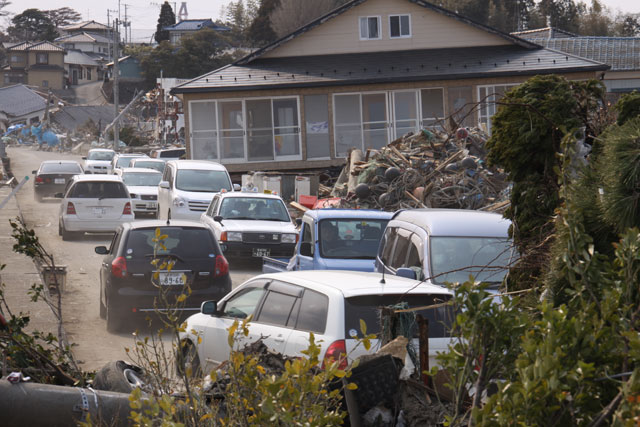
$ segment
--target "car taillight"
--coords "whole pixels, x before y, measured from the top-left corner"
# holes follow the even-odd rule
[[[67,209],[66,213],[68,214],[66,215],[75,215],[76,213],[75,207],[72,202],[68,202]]]
[[[226,275],[229,273],[229,266],[228,262],[224,256],[222,255],[217,255],[215,259],[215,270],[214,277],[218,277]]]
[[[131,213],[131,204],[130,202],[126,202],[126,203],[123,210],[122,214],[125,215],[130,215]]]
[[[345,369],[348,364],[346,350],[346,345],[345,340],[337,340],[332,343],[326,350],[322,366],[323,370],[326,363],[330,363],[334,361],[339,361],[339,369]]]
[[[119,278],[123,278],[126,277],[127,271],[127,267],[125,258],[121,256],[113,260],[111,265],[111,269],[112,275]]]
[[[43,178],[42,178],[38,176],[35,179],[35,183],[39,183],[38,184],[44,183],[44,182]]]
[[[225,231],[226,232],[222,232],[220,237],[220,241],[227,241],[227,232]]]

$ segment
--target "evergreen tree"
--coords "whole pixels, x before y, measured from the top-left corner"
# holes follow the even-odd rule
[[[276,40],[277,37],[275,32],[272,27],[270,16],[271,14],[279,4],[280,0],[261,0],[260,5],[257,11],[256,16],[248,29],[248,35],[251,42],[254,46],[259,47],[264,46]]]
[[[15,16],[11,19],[12,24],[8,29],[9,35],[16,40],[35,41],[43,41],[41,40],[51,41],[58,36],[53,23],[46,13],[40,10],[32,8],[33,9],[27,9],[20,14]]]
[[[175,14],[167,0],[162,5],[159,17],[156,31],[155,36],[155,41],[159,43],[164,40],[169,40],[169,32],[163,28],[176,24]]]

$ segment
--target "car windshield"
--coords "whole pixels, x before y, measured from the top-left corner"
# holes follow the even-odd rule
[[[350,259],[375,259],[380,241],[388,220],[338,219],[326,219],[319,222],[319,231],[320,251],[323,258]]]
[[[172,254],[177,256],[184,260],[188,259],[209,258],[214,258],[218,253],[210,232],[206,229],[202,228],[173,226],[167,227],[160,227],[160,234],[168,236],[163,241],[164,249],[158,245],[155,254],[159,256]],[[126,243],[126,254],[133,258],[137,258],[153,256],[155,244],[153,240],[156,235],[156,228],[145,228],[141,229],[134,229],[129,234]]]
[[[218,192],[223,189],[231,190],[231,183],[226,172],[217,170],[182,169],[179,169],[176,178],[176,188],[183,191],[204,192]]]
[[[468,281],[471,275],[476,282],[501,283],[507,272],[510,264],[513,260],[515,252],[511,241],[505,238],[489,237],[447,237],[433,236],[430,240],[430,253],[432,281],[436,283],[450,282],[455,283],[462,283]]]
[[[419,294],[388,294],[380,295],[364,295],[352,297],[345,299],[345,337],[353,337],[361,331],[360,323],[362,319],[366,323],[367,334],[380,334],[381,330],[380,322],[382,308],[405,303],[405,308],[424,307],[438,304],[448,300],[451,296],[447,295]],[[419,310],[412,313],[420,314],[429,321],[429,338],[435,338],[449,337],[453,316],[452,305],[442,305],[437,307]],[[407,325],[410,330],[402,333],[410,333],[412,337],[417,337],[416,323]]]
[[[163,172],[165,167],[165,163],[164,162],[142,161],[137,161],[132,164],[132,167],[137,168],[147,168],[156,170],[160,172]]]
[[[129,167],[130,163],[134,159],[138,157],[129,156],[125,156],[127,157],[119,157],[116,163],[116,168],[124,168]]]
[[[44,163],[41,167],[40,173],[52,173],[81,174],[83,171],[79,164],[75,163]]]
[[[236,218],[250,220],[264,220],[290,222],[290,218],[283,202],[279,199],[250,197],[227,197],[222,200],[221,206],[219,211],[219,215],[226,219],[232,219]]]
[[[113,158],[115,154],[115,152],[103,151],[96,151],[94,152],[89,152],[87,158],[87,160],[111,161]]]
[[[153,173],[152,172],[146,173],[136,173],[132,172],[126,173],[126,172],[121,176],[126,186],[157,186],[161,180],[162,174],[157,172]]]
[[[90,182],[79,182],[74,185],[69,194],[68,198],[129,198],[129,194],[124,185],[119,182],[105,182],[94,181]]]

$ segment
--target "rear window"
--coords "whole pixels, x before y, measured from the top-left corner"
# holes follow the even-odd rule
[[[159,152],[159,157],[162,158],[178,158],[186,153],[186,149],[178,149],[174,150],[166,150]]]
[[[103,199],[118,198],[129,198],[129,194],[123,183],[119,182],[100,182],[98,181],[94,182],[77,182],[70,191],[69,198],[99,198]]]
[[[381,308],[392,306],[402,302],[407,302],[409,307],[425,307],[446,301],[451,297],[447,295],[432,295],[426,294],[416,295],[386,294],[384,295],[367,295],[349,298],[345,298],[345,337],[351,337],[355,331],[361,338],[360,318],[366,323],[367,333],[379,334],[381,330]],[[415,314],[420,314],[429,321],[429,338],[435,338],[449,337],[453,318],[453,311],[450,305],[435,308],[418,310]],[[412,337],[417,337],[417,324],[408,325]]]
[[[171,226],[169,227],[160,227],[161,234],[168,236],[163,242],[165,249],[157,247],[157,255],[165,255],[172,254],[177,256],[184,260],[198,258],[214,258],[218,253],[211,234],[207,229],[201,228]],[[155,244],[153,241],[156,232],[156,228],[147,228],[143,229],[134,229],[129,234],[126,243],[126,255],[134,258],[147,257],[151,259],[154,253],[154,248]]]
[[[83,172],[81,167],[76,163],[44,163],[41,168],[41,173],[75,173],[80,174]]]
[[[115,152],[103,151],[98,151],[94,152],[89,152],[86,160],[107,161],[111,161],[115,155]]]
[[[133,159],[138,158],[134,156],[127,156],[125,157],[119,157],[116,163],[116,167],[119,168],[124,168],[129,167],[130,164]],[[143,157],[145,156],[140,156]]]

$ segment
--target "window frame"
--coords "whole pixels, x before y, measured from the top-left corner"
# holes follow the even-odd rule
[[[394,14],[388,16],[389,34],[389,39],[401,39],[412,38],[411,14]],[[398,23],[399,35],[394,37],[391,33],[392,29],[391,20],[393,18],[398,18]],[[408,35],[403,35],[402,32],[403,27],[401,18],[405,16],[408,17]]]
[[[45,52],[44,53],[40,52],[42,53],[36,53],[36,65],[48,65],[49,63],[49,54]],[[40,59],[42,58],[46,59],[43,61]]]
[[[500,87],[504,89],[502,96],[504,96],[504,93],[520,85],[522,83],[507,83],[503,84],[477,85],[476,87],[478,103],[477,114],[477,126],[482,129],[484,124],[486,126],[487,134],[491,136],[492,126],[492,118],[497,112],[497,107],[496,103],[501,99],[495,99],[496,92],[495,91],[496,87]]]
[[[382,31],[383,33],[381,15],[369,15],[365,16],[358,16],[358,33],[360,41],[381,40],[382,38]],[[369,29],[368,25],[369,19],[373,18],[377,20],[378,30],[378,37],[374,38],[369,36]],[[362,38],[362,27],[361,27],[363,18],[367,20],[367,37]]]

